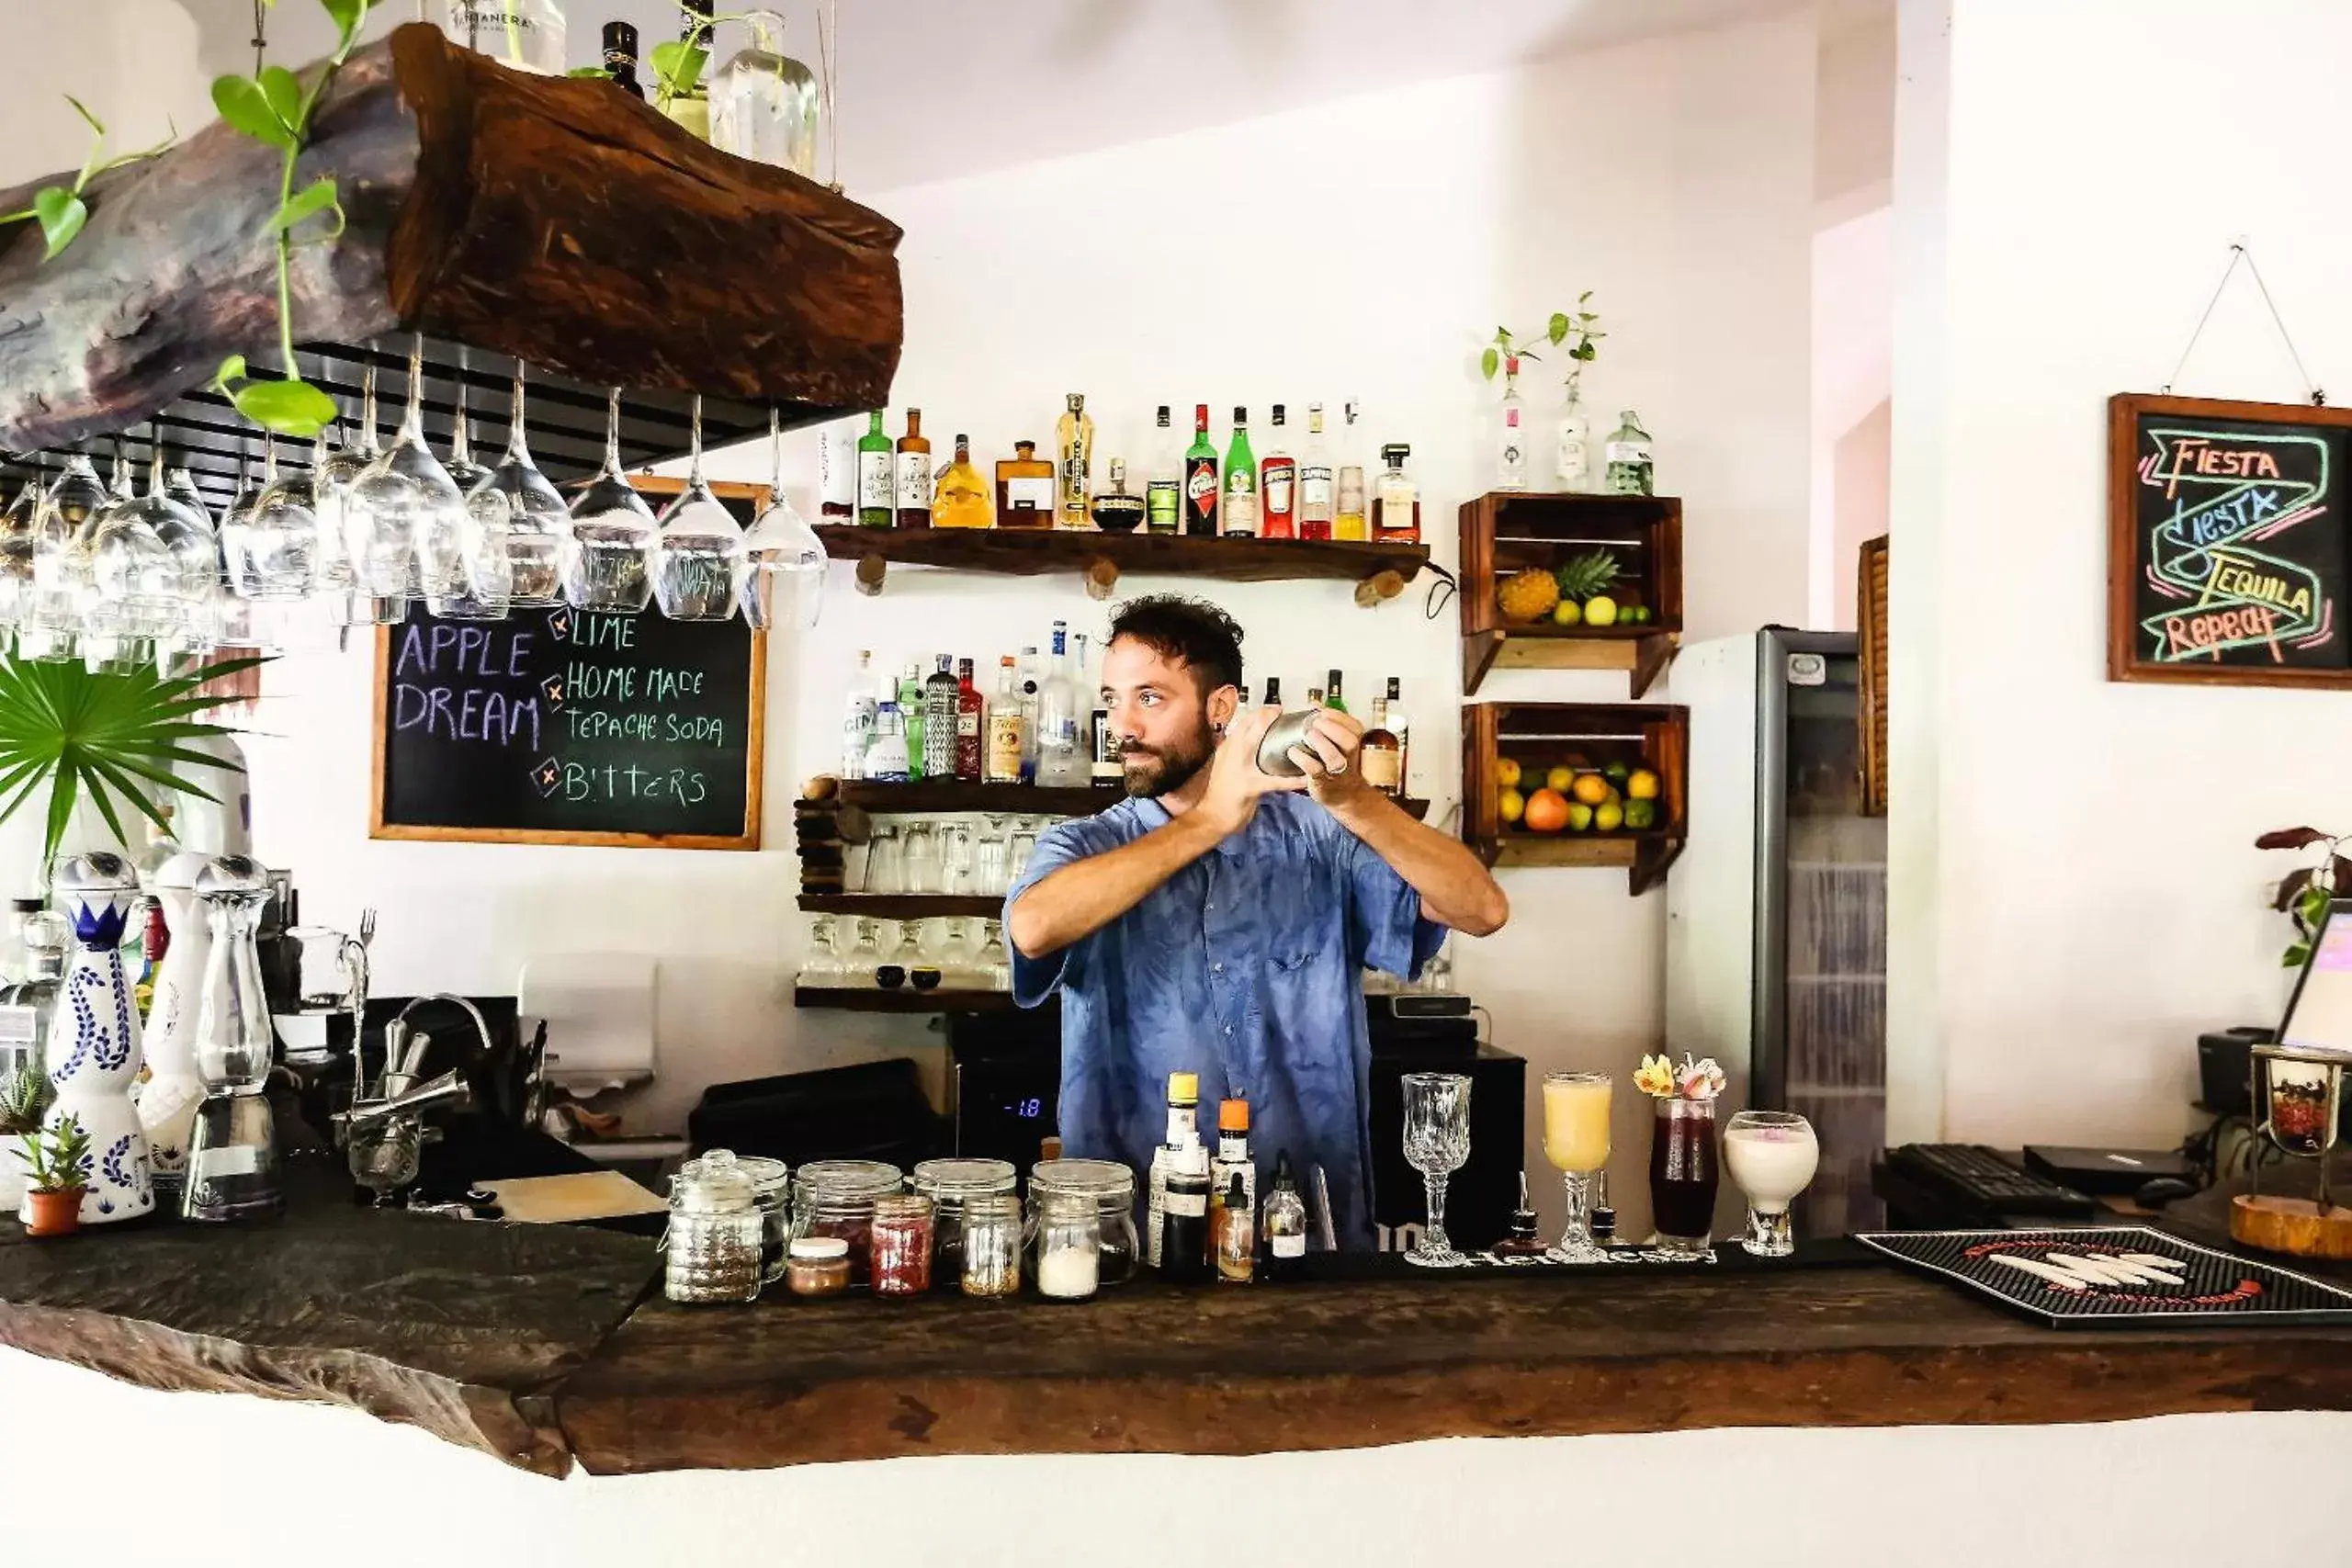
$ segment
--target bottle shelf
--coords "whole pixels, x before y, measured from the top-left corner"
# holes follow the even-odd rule
[[[1468,705],[1464,710],[1464,839],[1491,866],[1618,868],[1627,871],[1629,893],[1637,896],[1660,884],[1682,849],[1687,834],[1688,709],[1657,705],[1490,704]],[[1657,823],[1648,829],[1541,831],[1502,820],[1499,762],[1506,759],[1520,763],[1521,794],[1532,796],[1555,767],[1578,774],[1604,771],[1616,762],[1657,774]]]
[[[1427,546],[1344,541],[1266,540],[1058,529],[881,529],[831,524],[815,528],[831,558],[855,561],[858,591],[871,595],[881,592],[889,565],[910,565],[1015,575],[1083,573],[1090,596],[1106,599],[1126,571],[1251,581],[1324,580],[1354,581],[1358,604],[1372,606],[1395,596],[1429,563]]]
[[[981,784],[952,780],[927,780],[903,784],[840,780],[831,799],[821,803],[801,803],[816,810],[852,806],[868,815],[977,812],[1015,815],[1083,816],[1096,814],[1125,797],[1123,789],[1109,787],[1048,787],[1027,784]],[[1417,819],[1425,818],[1430,803],[1425,798],[1405,797],[1398,804]]]
[[[1625,670],[1634,698],[1643,696],[1669,662],[1682,631],[1681,503],[1678,498],[1553,492],[1488,492],[1459,508],[1461,629],[1464,696],[1474,694],[1491,668]],[[1600,626],[1508,620],[1501,612],[1497,591],[1513,573],[1529,570],[1555,570],[1570,558],[1602,550],[1615,560],[1619,574],[1605,591],[1622,610],[1637,605],[1649,612],[1647,622]]]
[[[796,987],[793,993],[796,1009],[821,1009],[869,1012],[911,1014],[956,1012],[991,1012],[1013,1010],[1015,1005],[1011,993],[989,990],[918,990],[911,988]]]
[[[805,892],[798,897],[799,908],[805,911],[901,920],[964,917],[995,918],[1001,913],[1004,898],[1000,895],[820,893]]]

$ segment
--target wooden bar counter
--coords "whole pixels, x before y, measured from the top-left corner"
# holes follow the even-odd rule
[[[1638,1432],[1695,1427],[2067,1423],[2189,1412],[2352,1408],[2352,1329],[2044,1331],[1936,1283],[1882,1266],[1670,1271],[1627,1266],[1590,1277],[1399,1279],[1182,1292],[1139,1280],[1083,1304],[770,1297],[751,1307],[680,1308],[661,1299],[652,1242],[591,1229],[480,1224],[317,1201],[271,1224],[208,1230],[165,1224],[35,1243],[0,1219],[0,1342],[153,1388],[226,1391],[346,1404],[546,1474],[753,1468],[928,1453],[1245,1452],[1363,1447],[1436,1438]]]

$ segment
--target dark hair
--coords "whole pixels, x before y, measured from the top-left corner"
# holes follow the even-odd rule
[[[1243,634],[1238,624],[1221,608],[1204,601],[1173,594],[1159,594],[1130,600],[1118,609],[1110,626],[1109,641],[1131,637],[1167,659],[1188,665],[1200,682],[1204,698],[1222,686],[1240,686],[1243,671],[1239,644]]]

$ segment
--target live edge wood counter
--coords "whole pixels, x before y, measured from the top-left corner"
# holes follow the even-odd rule
[[[2208,1411],[2352,1407],[2352,1330],[2045,1332],[1892,1269],[1815,1269],[1777,1276],[1623,1271],[1594,1280],[1487,1280],[1175,1292],[1140,1281],[1081,1305],[773,1298],[746,1308],[679,1309],[658,1298],[650,1244],[639,1237],[349,1213],[198,1235],[180,1228],[29,1245],[0,1221],[0,1341],[155,1387],[227,1390],[347,1403],[547,1473],[732,1469],[942,1453],[1250,1452],[1360,1447],[1433,1438],[1629,1432],[1707,1427],[2076,1422]]]

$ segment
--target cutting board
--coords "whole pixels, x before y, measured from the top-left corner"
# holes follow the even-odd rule
[[[611,1170],[485,1182],[481,1186],[494,1194],[506,1220],[532,1224],[567,1223],[664,1213],[665,1201],[629,1179]]]

